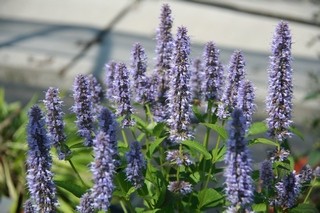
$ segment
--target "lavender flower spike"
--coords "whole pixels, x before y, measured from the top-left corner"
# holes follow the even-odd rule
[[[251,158],[250,158],[246,140],[245,139],[246,125],[246,121],[244,116],[241,110],[236,108],[231,115],[232,120],[230,120],[228,124],[228,128],[229,138],[227,142],[227,151],[225,159],[227,166],[225,170],[224,174],[226,178],[226,192],[227,198],[230,202],[232,207],[239,207],[243,209],[250,210],[249,207],[253,200],[253,181],[251,177],[252,170],[251,163]]]
[[[61,160],[66,160],[67,158],[71,153],[70,149],[65,145],[66,137],[64,131],[64,125],[62,108],[63,102],[60,98],[59,95],[59,89],[57,88],[50,87],[47,91],[45,95],[45,100],[43,100],[47,112],[46,115],[46,123],[48,130],[49,135],[54,147],[57,149],[58,154],[58,158]]]
[[[237,104],[237,108],[241,108],[246,119],[246,122],[248,129],[251,124],[253,115],[256,109],[256,104],[254,103],[255,97],[253,84],[251,81],[247,80],[241,85],[240,90],[238,96]]]
[[[276,203],[283,208],[286,209],[293,207],[295,204],[299,195],[301,188],[299,175],[295,175],[295,171],[293,171],[293,172],[289,174],[282,179],[282,181],[278,182],[275,187],[276,188],[277,196]]]
[[[241,51],[236,51],[232,54],[231,58],[228,73],[226,85],[226,87],[223,93],[218,109],[218,116],[221,118],[227,118],[235,107],[237,106],[237,100],[240,87],[243,82],[245,78],[245,63],[243,55]]]
[[[192,192],[192,186],[189,182],[181,181],[171,181],[173,182],[169,182],[168,189],[170,191],[174,193],[178,193],[182,195],[186,195]]]
[[[142,186],[144,180],[144,176],[143,172],[146,168],[146,163],[142,153],[141,152],[141,147],[139,143],[140,142],[135,141],[134,142],[130,144],[130,150],[131,151],[127,152],[126,157],[128,164],[126,168],[126,174],[127,180],[131,182],[136,188],[138,188]]]
[[[95,211],[94,207],[93,206],[93,199],[91,195],[91,191],[89,191],[82,195],[82,196],[80,200],[80,203],[78,207],[77,205],[77,212],[82,213],[94,213]]]
[[[157,99],[158,105],[157,103],[155,114],[155,118],[159,121],[163,121],[168,118],[167,99],[169,90],[170,74],[172,60],[174,48],[174,40],[171,32],[172,28],[172,24],[173,22],[171,14],[171,10],[168,4],[163,4],[161,11],[160,20],[160,24],[157,30],[156,37],[156,65],[155,70],[156,76],[160,79],[156,82],[158,83],[157,88]]]
[[[222,88],[223,84],[223,69],[220,69],[219,56],[219,51],[215,44],[212,42],[208,42],[205,47],[204,53],[203,55],[204,61],[205,77],[203,80],[203,90],[205,93],[205,99],[206,101],[211,100],[209,101],[215,102],[220,101],[223,92]]]
[[[93,207],[98,210],[108,211],[110,204],[114,187],[113,180],[115,172],[115,164],[114,166],[115,161],[112,157],[114,154],[114,150],[111,143],[110,144],[110,139],[109,135],[104,133],[105,132],[100,131],[96,136],[93,141],[94,161],[91,165],[91,169],[93,176],[93,180],[94,184],[92,188],[92,192],[91,196],[93,200]]]
[[[115,73],[117,63],[113,61],[110,61],[106,66],[105,72],[106,74],[105,80],[106,90],[106,97],[109,101],[114,102],[114,97],[115,93],[114,89]]]
[[[267,188],[271,187],[272,181],[273,183],[274,176],[272,168],[272,162],[269,160],[265,160],[261,163],[260,172],[260,179],[262,182],[262,186],[266,188]]]
[[[33,204],[31,200],[32,199],[29,199],[25,201],[24,206],[24,213],[34,213],[35,211]]]
[[[174,142],[178,143],[191,137],[189,126],[190,122],[191,106],[190,78],[190,65],[189,61],[190,49],[190,39],[187,35],[187,29],[184,27],[179,27],[175,44],[174,66],[172,70],[171,77],[171,83],[170,87],[169,100],[170,118],[168,119],[168,123],[170,127],[170,139]]]
[[[140,43],[137,43],[133,45],[132,56],[131,62],[132,60],[131,68],[133,79],[133,86],[132,90],[135,95],[135,100],[137,103],[141,103],[143,104],[147,102],[149,85],[148,84],[148,79],[146,75],[147,65],[147,57],[144,49]]]
[[[83,75],[84,74],[81,74],[77,75],[74,81],[73,90],[74,106],[73,104],[72,110],[76,115],[77,121],[76,119],[76,124],[78,128],[78,134],[85,139],[84,145],[89,146],[93,145],[92,144],[93,122],[92,106],[90,88],[90,81],[87,76]]]
[[[96,77],[94,77],[91,73],[88,77],[89,81],[90,93],[92,105],[92,113],[94,118],[96,118],[100,112],[102,107],[101,104],[103,97],[103,91],[101,86]]]
[[[270,56],[270,66],[268,71],[269,77],[268,95],[266,103],[266,107],[268,114],[267,122],[268,128],[268,135],[280,141],[282,141],[292,135],[289,131],[289,128],[292,122],[291,118],[292,108],[292,97],[293,89],[291,60],[292,62],[291,51],[291,34],[289,28],[288,23],[281,21],[277,26],[274,35],[272,45],[272,56]]]
[[[200,104],[203,98],[203,87],[202,89],[203,80],[205,76],[204,70],[201,59],[195,59],[192,64],[193,69],[191,71],[191,79],[190,77],[191,85],[191,90],[193,103],[196,104],[197,102]]]
[[[53,180],[53,175],[51,171],[52,161],[50,154],[51,142],[47,136],[47,133],[45,127],[45,120],[42,112],[40,108],[35,104],[29,111],[29,122],[27,128],[28,153],[27,158],[27,176],[26,176],[28,188],[30,193],[30,198],[34,204],[35,212],[45,212],[52,213],[56,212],[57,199],[56,196],[56,189]]]
[[[125,64],[123,63],[118,63],[116,67],[116,74],[114,84],[114,92],[115,90],[114,98],[116,102],[117,105],[116,116],[121,117],[123,117],[122,124],[123,127],[128,127],[133,125],[134,123],[132,119],[131,118],[132,111],[131,101],[130,86],[129,73],[127,68]]]

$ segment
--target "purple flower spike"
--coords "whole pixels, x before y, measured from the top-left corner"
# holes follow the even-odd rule
[[[174,65],[171,75],[171,85],[169,96],[168,98],[169,100],[170,118],[168,119],[168,123],[170,127],[170,138],[173,142],[178,143],[191,137],[189,126],[190,122],[191,106],[190,78],[189,62],[190,46],[190,40],[187,34],[187,29],[184,27],[180,27],[178,30],[175,46]]]
[[[166,160],[172,165],[183,166],[181,165],[188,166],[189,166],[194,163],[191,159],[189,155],[189,154],[181,152],[178,150],[171,150],[167,152]]]
[[[34,213],[35,211],[35,209],[31,200],[32,199],[29,199],[25,201],[24,206],[24,213]]]
[[[109,101],[114,102],[114,98],[115,94],[114,87],[115,75],[117,63],[113,61],[110,61],[106,66],[106,75],[105,79],[106,89],[106,97]]]
[[[291,117],[292,109],[292,95],[293,91],[292,74],[292,69],[291,64],[292,60],[291,53],[291,34],[289,28],[288,23],[281,21],[277,26],[274,35],[272,45],[272,56],[270,56],[270,66],[268,72],[269,76],[269,80],[268,95],[266,103],[266,108],[268,113],[267,124],[269,129],[268,134],[269,136],[281,141],[291,136],[289,129],[292,123]]]
[[[210,100],[211,101],[216,102],[220,101],[223,92],[222,88],[223,84],[223,69],[221,69],[221,66],[219,60],[219,51],[215,44],[212,42],[208,42],[205,47],[204,53],[203,56],[204,60],[205,78],[202,78],[203,82],[203,90],[205,94],[205,99],[206,101]]]
[[[89,191],[82,195],[82,197],[81,197],[79,206],[77,206],[77,212],[82,213],[94,213],[95,211],[94,207],[93,206],[93,200],[91,194],[91,192]]]
[[[218,113],[219,117],[224,119],[228,117],[237,104],[237,100],[240,87],[244,80],[245,76],[245,63],[243,55],[241,51],[236,51],[232,54],[231,58],[228,73],[226,84],[226,87],[224,91],[221,99],[221,103],[219,104]]]
[[[93,122],[92,105],[90,89],[90,81],[88,77],[84,75],[80,74],[78,75],[77,75],[74,81],[73,90],[74,106],[73,104],[72,110],[76,115],[77,121],[76,119],[76,124],[78,128],[78,135],[86,139],[85,140],[84,145],[87,146],[91,146],[92,144]]]
[[[181,181],[171,181],[173,182],[169,182],[168,189],[170,191],[174,193],[177,193],[182,195],[186,195],[191,193],[192,191],[192,186],[189,182]]]
[[[301,189],[300,180],[299,176],[294,173],[296,172],[293,172],[283,178],[282,181],[278,182],[275,187],[276,188],[277,196],[276,203],[283,208],[286,209],[293,207],[295,204],[299,195]]]
[[[93,200],[93,205],[95,209],[100,210],[108,211],[110,204],[114,188],[113,180],[115,172],[115,161],[112,156],[114,156],[114,150],[110,141],[110,137],[101,130],[96,136],[93,141],[94,161],[91,165],[91,172],[92,170],[94,184],[92,188],[92,194],[91,196]]]
[[[61,160],[66,160],[67,158],[71,153],[70,149],[65,145],[66,137],[64,131],[64,125],[62,108],[63,102],[60,98],[59,95],[59,89],[57,88],[50,87],[47,91],[45,95],[45,100],[43,100],[47,112],[46,115],[46,123],[48,130],[49,136],[53,144],[53,145],[57,150],[58,154],[58,158]]]
[[[28,188],[30,193],[30,198],[34,204],[34,208],[36,209],[36,212],[47,212],[51,213],[56,212],[57,199],[56,196],[56,189],[53,180],[53,175],[51,171],[52,161],[50,154],[51,142],[47,136],[47,133],[45,127],[45,121],[41,109],[36,105],[30,109],[29,114],[29,122],[27,128],[28,153],[27,158],[27,176],[26,176]]]
[[[136,43],[133,47],[132,54],[132,64],[131,64],[133,80],[133,92],[135,95],[135,102],[144,104],[148,102],[149,84],[148,79],[146,75],[147,65],[147,57],[144,49],[140,43]]]
[[[171,10],[168,4],[163,4],[161,11],[159,28],[157,30],[156,40],[157,44],[156,49],[156,65],[155,72],[158,79],[157,84],[157,100],[158,104],[156,105],[155,116],[156,121],[165,121],[168,117],[168,112],[167,99],[169,90],[170,74],[171,67],[174,48],[174,42],[173,37],[171,32],[172,28],[172,23],[173,23],[171,14]]]
[[[127,68],[125,64],[123,63],[118,63],[116,67],[116,74],[114,84],[114,88],[115,94],[114,98],[116,102],[117,106],[116,115],[119,117],[123,117],[122,122],[122,127],[128,127],[133,125],[134,123],[132,119],[131,120],[132,110],[130,92],[130,88],[129,73]]]
[[[142,153],[141,152],[141,147],[139,143],[140,142],[135,141],[134,142],[130,144],[130,151],[126,153],[126,157],[128,164],[126,168],[126,176],[128,181],[129,181],[137,188],[141,187],[143,183],[144,179],[144,175],[143,173],[146,168],[146,163]]]
[[[270,160],[266,160],[262,162],[260,169],[260,178],[262,182],[262,186],[266,188],[267,188],[271,187],[272,181],[273,183],[274,176],[272,168],[272,162]]]
[[[88,77],[90,84],[90,94],[92,105],[92,113],[94,117],[98,117],[97,116],[100,112],[102,107],[101,104],[103,97],[103,90],[101,86],[96,77],[94,77],[91,73]]]
[[[227,166],[224,174],[226,178],[226,192],[227,198],[230,202],[232,207],[239,207],[245,209],[249,207],[253,200],[253,181],[251,177],[252,170],[251,163],[251,158],[250,158],[246,140],[245,139],[246,125],[246,121],[244,116],[241,110],[236,108],[231,114],[232,120],[230,120],[228,124],[228,128],[229,138],[227,142],[227,151],[225,159]]]
[[[252,122],[252,118],[254,113],[256,109],[256,104],[254,103],[255,97],[254,89],[253,85],[251,81],[247,80],[241,86],[238,96],[237,104],[237,108],[241,108],[246,119],[248,129]]]
[[[205,75],[204,70],[202,63],[203,62],[199,59],[195,59],[192,64],[193,66],[191,70],[191,80],[190,78],[191,83],[191,87],[192,99],[195,105],[198,101],[200,105],[203,98],[203,90],[202,86]]]

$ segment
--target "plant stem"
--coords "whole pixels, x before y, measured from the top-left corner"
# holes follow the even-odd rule
[[[84,186],[87,188],[89,188],[85,183],[81,177],[79,173],[75,167],[72,161],[71,160],[70,158],[68,161],[70,165],[76,174],[83,185]]]
[[[124,212],[127,212],[126,206],[128,207],[130,212],[132,213],[136,212],[135,211],[130,201],[128,200],[124,197],[118,197],[120,198],[120,203],[121,201],[126,203],[125,204],[123,203],[121,205],[124,210],[125,208]],[[120,180],[119,181],[119,176],[115,176],[117,177],[115,178],[119,185],[120,186],[120,190],[126,194],[126,192],[123,187]]]
[[[317,178],[316,176],[312,181],[311,184],[311,186],[305,198],[303,203],[306,203],[314,187],[314,184]]]
[[[124,129],[121,130],[121,131],[124,142],[128,148],[128,146],[129,146],[126,135]]]

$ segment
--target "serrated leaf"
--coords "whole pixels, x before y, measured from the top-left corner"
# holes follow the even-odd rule
[[[56,180],[54,181],[56,185],[57,186],[66,190],[74,195],[79,198],[87,191],[87,188],[85,188],[74,183],[75,182],[67,181],[62,181]]]
[[[303,204],[300,204],[296,207],[290,210],[289,212],[292,213],[317,213],[319,212],[317,208],[316,208],[311,204],[307,204],[301,203]]]
[[[159,146],[163,141],[166,137],[164,137],[156,139],[154,142],[152,142],[149,148],[150,157],[152,154],[153,154],[157,147],[159,147]]]
[[[258,204],[253,204],[252,207],[253,211],[256,212],[265,212],[266,210],[266,204],[264,203],[260,203]]]
[[[257,138],[255,139],[250,141],[249,145],[251,145],[261,143],[263,144],[275,146],[279,147],[279,144],[275,142],[265,138]]]
[[[212,156],[211,155],[202,145],[195,141],[189,140],[184,140],[186,141],[182,141],[182,144],[187,146],[192,149],[194,149],[198,151],[202,154],[203,154],[206,160],[211,159]]]
[[[214,130],[214,131],[218,133],[219,137],[220,135],[224,141],[225,140],[228,138],[228,134],[226,130],[221,126],[216,124],[204,123],[200,123],[203,125],[209,128]]]
[[[253,123],[250,127],[248,131],[248,136],[260,134],[266,132],[268,128],[265,122],[256,122],[254,123]]]
[[[207,188],[200,191],[198,195],[199,204],[198,205],[198,209],[208,208],[209,207],[213,207],[217,206],[223,202],[224,197],[217,191],[211,188]]]

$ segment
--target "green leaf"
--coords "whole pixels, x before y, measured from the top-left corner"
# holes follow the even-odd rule
[[[303,204],[300,204],[296,207],[290,210],[289,212],[292,213],[302,213],[300,212],[307,213],[315,213],[320,212],[311,204],[307,204],[301,203]]]
[[[224,159],[224,158],[227,148],[226,146],[221,146],[223,147],[220,147],[218,151],[216,156],[214,156],[215,154],[215,149],[212,150],[212,155],[215,160],[213,161],[216,162],[217,162]]]
[[[161,123],[157,123],[155,127],[153,129],[153,135],[157,137],[161,137],[160,136],[166,125],[164,124],[166,123],[159,122]]]
[[[221,126],[216,124],[204,123],[200,123],[203,125],[209,128],[214,130],[214,131],[218,133],[218,135],[222,137],[222,139],[226,140],[228,138],[228,134],[226,130]]]
[[[57,186],[64,189],[68,191],[74,195],[79,198],[87,191],[87,188],[84,188],[78,185],[73,182],[69,181],[62,181],[56,180],[54,181]]]
[[[300,131],[295,127],[290,127],[289,130],[294,134],[300,138],[300,139],[304,141],[304,137],[301,131]]]
[[[195,141],[189,140],[184,140],[186,141],[182,141],[182,145],[183,144],[190,148],[190,149],[194,149],[198,151],[202,154],[203,154],[206,160],[211,159],[211,155],[202,145]]]
[[[248,136],[250,136],[260,134],[266,132],[268,128],[267,127],[266,123],[264,122],[257,122],[253,123],[250,127],[248,131]]]
[[[218,206],[219,204],[223,203],[224,197],[217,191],[211,188],[207,188],[200,191],[198,195],[199,204],[198,205],[198,209],[202,209],[205,208]]]
[[[203,115],[200,111],[198,106],[194,105],[192,107],[193,112],[195,116],[198,120],[200,122],[204,122],[205,120],[205,115]]]
[[[253,211],[256,212],[265,212],[266,210],[266,204],[264,203],[260,203],[258,204],[253,204],[252,207]]]
[[[152,142],[149,148],[150,157],[152,154],[153,154],[157,147],[158,148],[159,146],[163,141],[166,137],[163,137],[161,138],[156,139],[154,142]]]
[[[252,145],[260,143],[268,145],[276,146],[279,147],[279,144],[273,141],[269,140],[265,138],[257,138],[255,139],[250,141],[249,144],[250,145]]]

